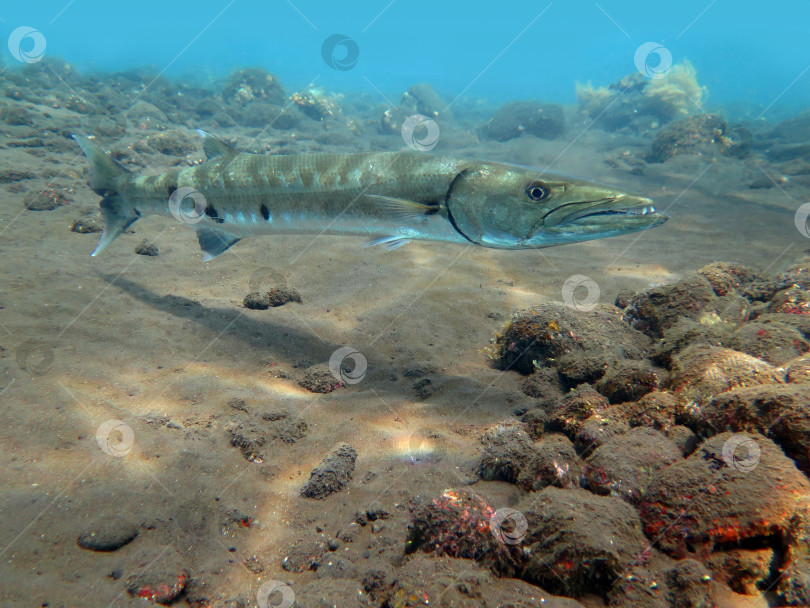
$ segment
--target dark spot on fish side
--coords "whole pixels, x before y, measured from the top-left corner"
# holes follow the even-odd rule
[[[225,219],[220,218],[217,211],[213,205],[208,205],[205,210],[205,214],[210,218],[218,223],[223,223]]]
[[[260,210],[261,214],[265,221],[268,221],[270,216],[269,211],[269,210],[266,205],[262,204],[260,208]]]

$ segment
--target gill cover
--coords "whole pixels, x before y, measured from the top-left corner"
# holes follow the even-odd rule
[[[525,247],[534,226],[534,221],[526,221],[537,214],[537,206],[529,201],[522,201],[523,187],[520,173],[497,166],[484,164],[461,171],[454,179],[447,192],[446,203],[451,221],[456,229],[471,242],[488,247],[508,249]]]

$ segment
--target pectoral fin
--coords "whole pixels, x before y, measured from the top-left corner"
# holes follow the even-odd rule
[[[221,254],[241,239],[224,232],[209,228],[200,228],[197,233],[200,246],[202,250],[202,258],[205,263]]]
[[[391,217],[406,219],[418,218],[435,213],[439,210],[438,204],[432,203],[423,203],[404,199],[381,195],[366,194],[366,198],[370,200],[376,205],[378,205],[382,212]]]

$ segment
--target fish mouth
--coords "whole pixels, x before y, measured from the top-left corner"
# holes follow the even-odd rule
[[[584,226],[595,227],[612,225],[618,227],[636,228],[658,226],[670,218],[657,211],[651,199],[634,197],[608,197],[597,201],[568,203],[548,213],[544,219],[547,225],[550,219],[553,224],[560,226]]]

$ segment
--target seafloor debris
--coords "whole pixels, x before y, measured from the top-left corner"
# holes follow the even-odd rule
[[[139,533],[139,528],[128,521],[114,517],[105,517],[80,534],[77,541],[78,546],[85,549],[104,552],[115,551],[132,541]]]
[[[357,455],[356,449],[347,444],[342,444],[313,469],[308,480],[301,490],[301,496],[308,498],[321,499],[341,490],[351,481]]]
[[[263,292],[251,292],[246,295],[243,301],[244,307],[250,309],[265,310],[271,307],[278,307],[290,302],[302,303],[302,299],[300,294],[296,290],[284,287],[275,287]]]

